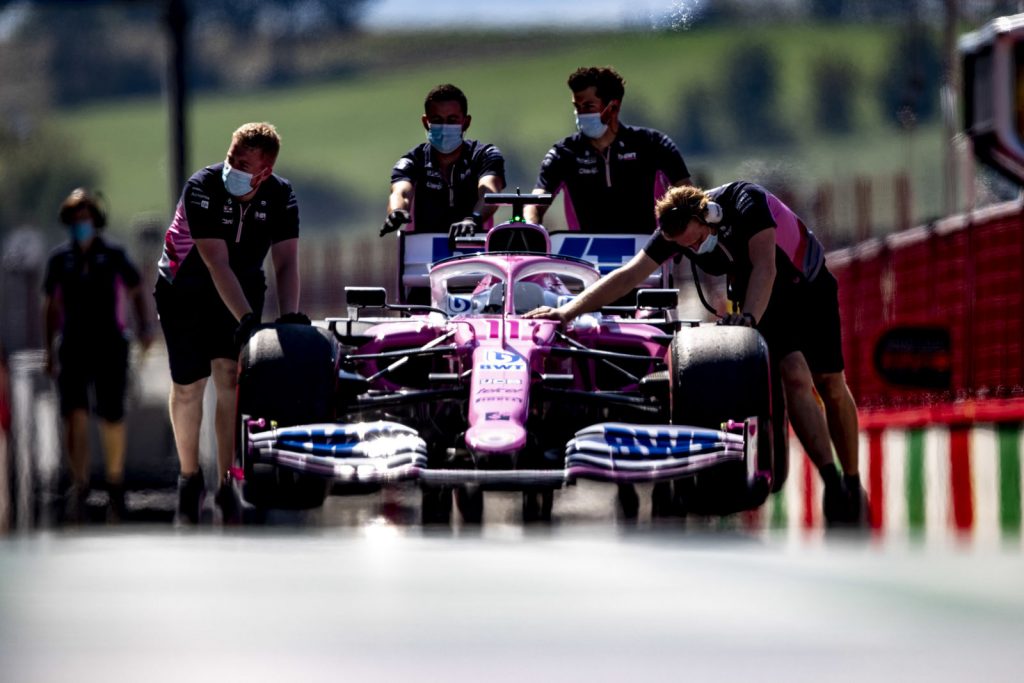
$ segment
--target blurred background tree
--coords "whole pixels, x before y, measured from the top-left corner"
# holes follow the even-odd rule
[[[936,118],[941,72],[941,4],[919,0],[716,0],[665,3],[658,16],[624,15],[617,27],[565,27],[547,4],[535,16],[552,16],[546,26],[444,24],[429,30],[408,20],[401,29],[365,21],[370,13],[394,0],[189,0],[188,70],[191,92],[189,153],[192,167],[218,160],[231,130],[244,120],[273,120],[286,140],[278,171],[295,181],[302,202],[304,233],[366,230],[382,211],[391,163],[424,136],[418,120],[426,90],[446,80],[466,89],[474,118],[470,136],[498,144],[506,154],[510,186],[532,187],[541,157],[554,141],[573,131],[565,77],[581,64],[614,64],[627,79],[624,122],[656,127],[672,135],[691,167],[713,183],[740,176],[751,160],[771,159],[790,170],[792,191],[812,196],[816,182],[848,183],[856,173],[888,177],[904,168],[913,176],[915,217],[933,217],[940,209],[941,182],[934,178],[944,142]],[[111,232],[130,229],[134,214],[170,216],[168,122],[164,97],[169,49],[165,27],[167,0],[0,1],[0,170],[6,193],[0,205],[0,235],[17,223],[52,224],[52,203],[78,183],[101,187],[111,200]],[[1016,9],[1016,2],[990,1],[963,5],[965,29]],[[407,10],[413,19],[468,6],[450,3]],[[915,134],[890,122],[914,124]]]

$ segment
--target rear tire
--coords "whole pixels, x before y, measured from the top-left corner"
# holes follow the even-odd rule
[[[543,489],[541,490],[528,490],[523,492],[522,497],[522,517],[524,523],[547,523],[551,522],[552,516],[554,492],[550,489]]]
[[[242,349],[239,363],[238,394],[238,414],[275,421],[280,426],[334,421],[335,367],[334,341],[327,332],[311,326],[299,325],[278,325],[258,330]],[[328,495],[329,483],[327,479],[270,464],[255,464],[243,454],[238,453],[245,475],[242,491],[244,500],[257,508],[308,509],[321,506]]]
[[[449,486],[443,486],[421,485],[421,524],[426,525],[450,525],[451,519],[453,489]]]
[[[670,347],[669,360],[671,383],[671,414],[673,423],[718,429],[728,420],[738,421],[753,417],[758,418],[758,470],[774,471],[771,379],[768,349],[761,335],[753,328],[709,325],[682,329],[675,336]],[[721,515],[754,508],[763,503],[768,494],[767,481],[748,486],[745,463],[733,461],[678,482],[676,487],[686,512]]]
[[[471,525],[477,525],[482,524],[484,508],[484,493],[480,486],[476,484],[462,484],[455,487],[455,500],[456,506],[464,523]]]

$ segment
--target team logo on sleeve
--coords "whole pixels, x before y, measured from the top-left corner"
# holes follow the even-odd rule
[[[194,190],[188,194],[188,200],[190,204],[199,206],[204,209],[209,209],[209,196],[197,190]]]

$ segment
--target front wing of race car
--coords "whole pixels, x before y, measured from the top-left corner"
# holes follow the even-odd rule
[[[628,424],[612,422],[596,424],[578,431],[566,446],[563,467],[551,469],[514,469],[496,470],[428,468],[427,445],[412,427],[389,421],[342,424],[314,424],[279,429],[261,419],[245,419],[243,452],[255,463],[262,462],[326,478],[341,483],[381,484],[412,480],[430,484],[456,484],[473,483],[503,487],[539,485],[562,487],[581,479],[618,483],[667,481],[684,478],[725,463],[744,462],[749,486],[758,478],[771,476],[758,471],[757,435],[758,419],[750,418],[741,422],[728,422],[719,430],[677,425]]]

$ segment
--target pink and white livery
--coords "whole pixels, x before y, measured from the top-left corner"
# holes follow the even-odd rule
[[[426,271],[430,305],[388,304],[384,288],[346,288],[348,316],[319,321],[313,326],[280,325],[260,329],[242,351],[239,381],[240,434],[236,472],[245,500],[258,507],[315,507],[329,492],[364,492],[412,481],[423,489],[424,521],[449,516],[452,491],[461,513],[469,521],[479,520],[485,489],[523,490],[526,518],[548,517],[556,491],[583,478],[613,483],[656,482],[689,512],[723,514],[757,506],[785,479],[785,449],[773,449],[772,399],[767,348],[756,330],[677,320],[677,291],[669,289],[639,289],[635,305],[584,315],[567,324],[521,316],[540,305],[558,306],[598,280],[602,270],[588,259],[551,253],[549,236],[541,226],[510,221],[459,247],[463,252],[432,263]],[[513,203],[513,216],[521,216],[523,203],[550,201],[550,195],[490,195],[492,203]],[[366,309],[379,309],[383,315],[367,317]]]

